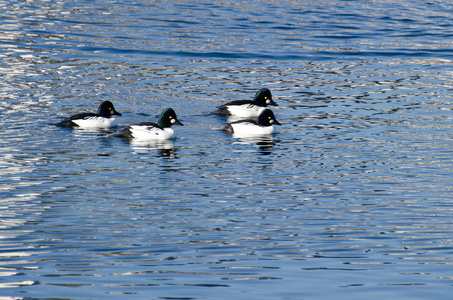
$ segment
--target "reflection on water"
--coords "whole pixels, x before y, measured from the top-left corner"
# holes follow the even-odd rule
[[[134,153],[142,153],[153,152],[157,150],[160,154],[160,155],[164,157],[175,158],[174,144],[172,140],[165,140],[161,141],[157,140],[152,140],[144,141],[134,139],[130,141],[131,148],[134,150]]]
[[[173,141],[171,140],[140,140],[134,139],[130,141],[131,146],[136,149],[142,147],[147,147],[155,149],[166,150],[173,149],[174,145]]]
[[[257,136],[241,137],[236,139],[238,140],[234,142],[231,144],[243,145],[252,144],[257,145],[260,150],[260,154],[266,155],[270,154],[270,150],[276,145],[277,141],[274,141],[274,139],[272,135],[268,135],[264,136]]]
[[[375,2],[372,8],[367,4],[290,2],[261,1],[209,3],[162,2],[150,3],[71,2],[63,3],[28,1],[18,3],[0,2],[5,20],[0,26],[0,70],[3,75],[0,85],[0,253],[0,294],[11,299],[88,298],[124,299],[125,295],[171,299],[301,299],[349,298],[366,294],[368,299],[394,298],[403,299],[444,298],[451,290],[451,126],[450,105],[452,80],[448,36],[449,6],[441,1],[428,4]],[[155,119],[164,107],[173,107],[186,126],[179,128],[177,140],[155,143],[130,141],[107,137],[117,129],[103,130],[66,129],[48,125],[77,111],[90,110],[103,100],[111,100],[123,114],[118,120],[120,126]],[[236,138],[220,132],[226,120],[206,114],[225,102],[251,98],[260,87],[270,88],[280,107],[272,108],[282,125],[272,137]]]

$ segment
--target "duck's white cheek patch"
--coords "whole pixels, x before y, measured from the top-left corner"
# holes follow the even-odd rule
[[[270,100],[269,99],[265,101],[267,102],[265,103],[270,104]]]
[[[176,119],[173,119],[170,121],[173,125],[176,121]]]
[[[270,120],[269,123],[272,124],[274,123],[274,120]]]

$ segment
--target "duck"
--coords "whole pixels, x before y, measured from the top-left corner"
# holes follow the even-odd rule
[[[87,112],[74,115],[54,124],[55,125],[63,127],[76,128],[108,128],[116,125],[114,120],[116,119],[111,116],[116,115],[121,116],[122,114],[116,111],[112,102],[108,101],[103,101],[98,108],[97,113],[93,113]]]
[[[273,113],[270,109],[266,108],[260,114],[257,121],[253,119],[239,120],[229,123],[223,127],[223,131],[229,134],[231,134],[237,137],[244,137],[265,135],[269,135],[273,133],[274,129],[273,125],[281,125],[280,121],[277,121]]]
[[[229,117],[246,119],[251,118],[257,118],[264,109],[269,105],[279,106],[274,102],[272,98],[271,91],[266,88],[261,88],[255,95],[253,100],[238,100],[227,103],[220,106],[214,111],[211,113],[214,114]]]
[[[161,114],[159,118],[157,123],[148,122],[144,122],[136,124],[128,125],[123,129],[115,133],[110,135],[120,137],[127,140],[154,141],[159,141],[169,140],[175,138],[175,134],[171,126],[176,125],[184,126],[177,118],[175,111],[171,108],[166,108]]]

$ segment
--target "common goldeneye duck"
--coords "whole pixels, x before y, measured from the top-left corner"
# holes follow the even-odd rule
[[[271,105],[278,106],[273,100],[270,90],[266,88],[262,88],[255,95],[254,100],[238,100],[227,103],[218,107],[212,114],[223,115],[221,116],[240,118],[257,118],[267,105]]]
[[[273,125],[281,125],[281,123],[276,120],[274,115],[271,110],[266,108],[260,114],[257,121],[251,119],[234,121],[229,123],[223,127],[223,131],[227,133],[232,134],[236,137],[258,136],[261,135],[270,135],[274,130]]]
[[[53,125],[65,127],[78,128],[108,128],[114,126],[115,118],[111,117],[114,115],[122,116],[120,115],[122,114],[116,111],[113,105],[110,101],[103,101],[98,108],[97,113],[80,113],[65,119]]]
[[[162,113],[158,120],[158,123],[146,122],[141,122],[143,123],[129,125],[125,128],[118,132],[111,135],[121,137],[124,139],[132,140],[132,139],[145,141],[148,140],[166,140],[171,139],[175,137],[174,131],[170,126],[177,125],[184,126],[177,118],[175,111],[170,108],[166,108]]]

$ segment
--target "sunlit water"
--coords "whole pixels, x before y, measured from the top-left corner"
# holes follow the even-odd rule
[[[0,192],[1,200],[0,297],[8,299],[272,299],[443,299],[452,292],[453,279],[452,166],[452,119],[451,115],[453,7],[447,0],[427,3],[416,1],[221,1],[69,1],[1,1],[0,42]],[[80,111],[94,111],[102,100],[111,100],[124,116],[118,118],[120,127],[131,123],[155,120],[165,107],[174,108],[185,127],[175,127],[178,139],[164,144],[131,143],[107,135],[118,129],[104,131],[72,130],[48,125]],[[282,125],[271,138],[238,140],[220,131],[226,120],[207,113],[230,100],[249,99],[262,87],[270,88],[279,107],[271,107]]]

